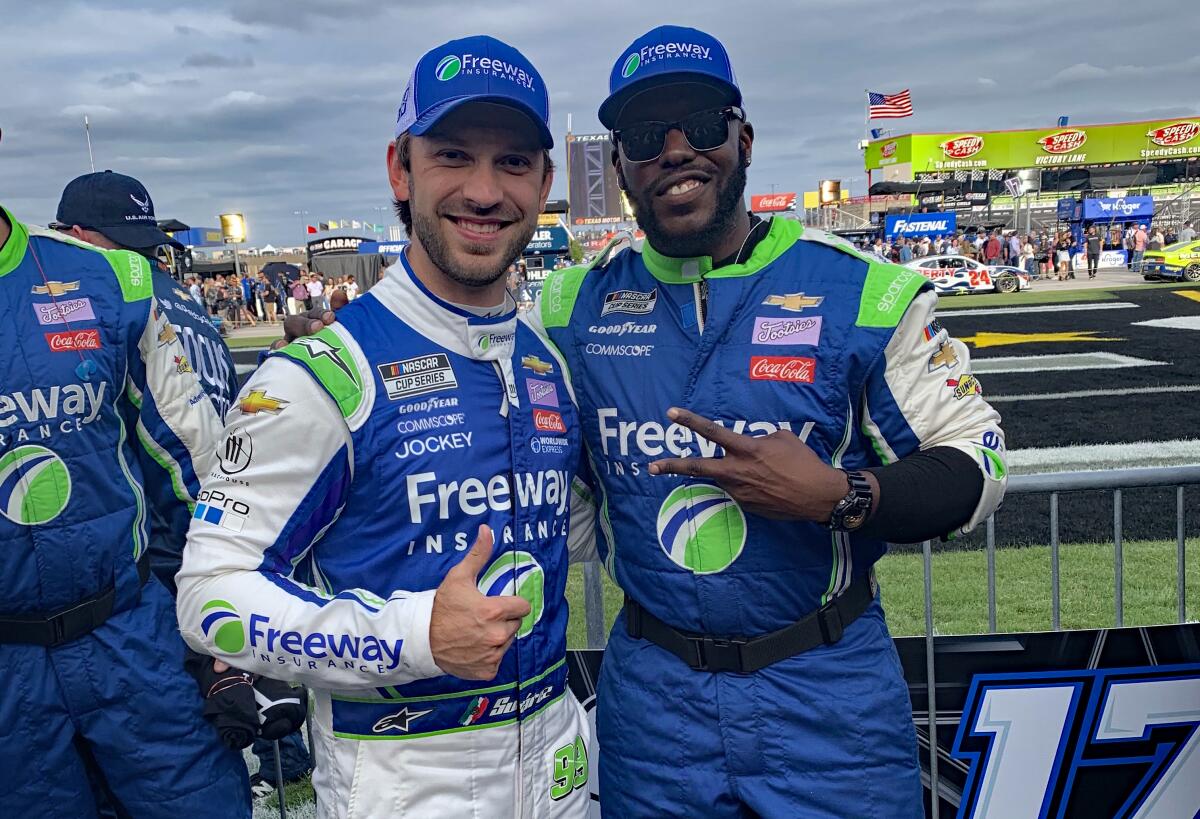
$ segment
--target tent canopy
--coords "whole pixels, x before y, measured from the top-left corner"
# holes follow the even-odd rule
[[[878,182],[871,185],[869,191],[870,195],[894,195],[959,191],[962,183],[950,180],[937,181],[891,182],[887,181]]]

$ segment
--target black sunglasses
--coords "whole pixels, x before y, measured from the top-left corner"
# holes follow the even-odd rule
[[[676,122],[648,121],[638,122],[612,132],[614,141],[618,143],[626,159],[632,162],[647,162],[657,159],[665,148],[668,132],[673,129],[679,129],[693,150],[700,152],[713,151],[727,142],[729,134],[728,123],[730,119],[745,120],[745,111],[735,105],[693,113]]]

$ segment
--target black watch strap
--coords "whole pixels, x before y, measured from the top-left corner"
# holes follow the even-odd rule
[[[849,491],[835,506],[831,514],[828,526],[831,530],[849,532],[861,528],[869,519],[873,501],[873,494],[871,486],[864,473],[857,471],[843,471],[846,476],[849,486]]]

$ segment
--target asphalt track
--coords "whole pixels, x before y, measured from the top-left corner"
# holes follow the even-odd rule
[[[988,398],[1002,413],[1012,474],[1200,463],[1200,288],[1143,289],[1135,287],[1117,291],[1115,300],[1098,290],[1095,302],[993,308],[983,301],[961,309],[955,296],[943,297],[940,312],[942,324],[970,347],[973,367]],[[1113,538],[1113,501],[1111,492],[1078,492],[1059,495],[1060,542],[1111,542]],[[1174,539],[1176,531],[1175,489],[1128,489],[1121,494],[1125,539]],[[996,538],[999,546],[1049,543],[1049,495],[1013,495],[996,516]],[[1200,486],[1185,492],[1185,530],[1191,538],[1200,534]],[[243,381],[258,361],[259,350],[240,349],[233,352]],[[972,548],[984,543],[980,532],[941,548]]]
[[[1013,474],[1130,467],[1200,464],[1200,289],[1131,289],[1117,291],[1117,300],[1031,307],[955,310],[953,296],[942,299],[942,324],[971,349],[972,365],[988,398],[1001,413]],[[1121,492],[1124,539],[1174,539],[1176,535],[1176,493],[1174,489],[1131,489]],[[1060,494],[1060,542],[1113,541],[1113,497],[1107,491]],[[1049,495],[1013,495],[996,516],[997,544],[1049,543]],[[1191,538],[1200,533],[1200,486],[1185,492],[1185,530]],[[982,544],[983,533],[973,533],[962,545]]]

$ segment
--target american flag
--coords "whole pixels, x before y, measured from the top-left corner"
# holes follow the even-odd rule
[[[906,89],[896,94],[882,94],[868,91],[869,103],[869,118],[873,119],[888,118],[900,118],[911,116],[913,112],[910,91]]]

